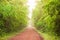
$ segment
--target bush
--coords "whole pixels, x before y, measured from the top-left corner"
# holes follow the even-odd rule
[[[27,1],[23,1],[23,0],[22,1],[20,0],[21,1],[17,0],[18,1],[14,0],[16,1],[16,5],[12,0],[6,1],[8,0],[3,0],[5,1],[1,1],[0,4],[0,36],[4,35],[3,36],[5,35],[3,34],[8,34],[13,32],[20,31],[24,28],[26,27],[27,23],[27,6],[24,6],[23,2],[25,3]],[[20,3],[22,4],[19,4]]]

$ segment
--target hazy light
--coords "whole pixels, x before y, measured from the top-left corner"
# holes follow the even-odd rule
[[[28,6],[29,14],[28,16],[31,20],[32,14],[32,12],[36,5],[36,1],[34,0],[28,0],[27,4]]]
[[[36,6],[37,2],[42,1],[40,0],[29,0],[27,1],[28,9],[28,18],[29,20],[28,21],[27,28],[32,29],[30,28],[34,28],[35,30],[34,24],[32,22],[32,16],[33,10]]]
[[[28,3],[27,4],[30,8],[31,9],[35,8],[36,2],[35,0],[28,0]]]

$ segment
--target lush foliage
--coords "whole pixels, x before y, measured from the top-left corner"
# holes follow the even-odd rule
[[[25,26],[26,28],[27,20],[27,6],[25,6],[26,0],[0,0],[0,36],[4,36],[2,35],[6,34],[18,31],[22,30]]]
[[[33,19],[35,20],[33,20],[36,28],[40,31],[43,31],[41,32],[53,35],[60,36],[60,4],[59,0],[41,0],[43,1],[39,2],[36,8],[33,13],[35,13],[33,15]]]

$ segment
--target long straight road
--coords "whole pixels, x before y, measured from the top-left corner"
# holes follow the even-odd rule
[[[33,29],[26,29],[25,31],[9,39],[10,40],[43,40],[43,38]]]

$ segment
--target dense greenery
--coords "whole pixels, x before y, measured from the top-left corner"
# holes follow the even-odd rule
[[[19,31],[26,27],[27,21],[27,6],[25,6],[26,0],[0,0],[0,36],[4,36],[4,34],[8,34],[14,32]]]
[[[33,20],[36,28],[40,31],[42,31],[44,33],[50,34],[51,35],[60,36],[60,1],[58,0],[41,0],[43,1],[39,2],[33,13],[35,13],[33,15],[33,19],[35,20]],[[57,40],[56,38],[55,40]],[[58,38],[58,40],[59,40],[59,39]]]
[[[28,8],[25,4],[27,0],[0,0],[0,37],[5,36],[5,34],[10,34],[14,32],[20,31],[24,28],[26,27],[27,23],[27,8]],[[34,11],[33,12],[33,19],[35,26],[39,31],[40,32],[45,33],[49,35],[55,35],[50,37],[59,37],[60,36],[60,0],[41,0],[43,1],[39,1]],[[47,35],[46,35],[48,39],[45,40],[59,40],[59,38],[58,39],[54,38],[56,39],[49,39]],[[43,36],[45,36],[44,34]]]

